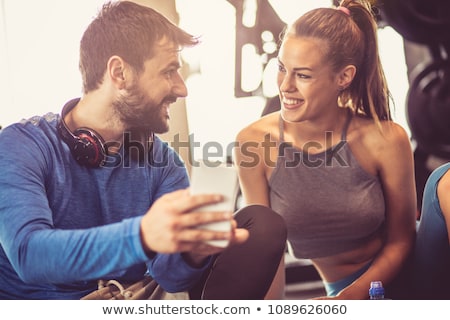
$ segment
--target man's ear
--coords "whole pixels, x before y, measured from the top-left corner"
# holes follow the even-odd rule
[[[352,82],[356,74],[356,67],[353,65],[347,65],[339,72],[338,77],[338,84],[341,88],[345,89],[350,86],[351,82]]]
[[[118,89],[125,89],[126,79],[125,73],[126,65],[122,58],[118,56],[113,56],[108,60],[107,67],[107,71],[108,75],[112,82],[116,85]]]

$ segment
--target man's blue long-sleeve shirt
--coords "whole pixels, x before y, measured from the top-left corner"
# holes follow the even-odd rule
[[[146,161],[144,165],[123,160],[128,156],[123,151],[114,157],[109,157],[105,167],[89,168],[79,165],[72,156],[68,147],[58,135],[56,127],[60,116],[50,113],[42,117],[34,117],[3,129],[0,137],[0,299],[77,299],[96,288],[96,279],[138,280],[147,270],[165,290],[172,292],[187,290],[198,280],[204,270],[190,267],[179,254],[158,254],[150,260],[143,250],[140,238],[140,220],[155,200],[164,194],[188,186],[189,182],[186,170],[176,153],[156,136],[152,150],[152,163]]]

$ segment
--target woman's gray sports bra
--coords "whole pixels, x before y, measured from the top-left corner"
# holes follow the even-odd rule
[[[284,123],[280,116],[280,138],[279,153],[276,166],[269,181],[271,207],[285,219],[288,230],[288,242],[291,252],[295,257],[311,259],[333,255],[355,249],[383,230],[385,218],[385,204],[382,187],[378,178],[365,171],[358,163],[354,157],[346,140],[346,133],[352,117],[350,112],[339,143],[318,154],[305,153],[288,143],[284,142]]]

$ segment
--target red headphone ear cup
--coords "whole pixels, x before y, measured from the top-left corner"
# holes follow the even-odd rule
[[[65,116],[76,106],[80,99],[76,98],[66,103],[62,109],[61,116],[57,124],[57,130],[62,140],[66,143],[70,150],[72,155],[80,165],[91,167],[100,167],[106,162],[107,146],[102,137],[94,130],[84,127],[78,128],[72,133],[64,121]]]
[[[106,159],[107,149],[103,140],[100,135],[93,130],[88,128],[78,128],[73,134],[75,137],[76,141],[71,151],[78,163],[85,166],[94,167],[98,167],[104,164]]]

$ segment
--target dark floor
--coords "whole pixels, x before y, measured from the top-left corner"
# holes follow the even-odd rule
[[[286,273],[286,285],[285,300],[303,300],[326,295],[323,285],[319,275],[309,260],[296,259],[286,253],[285,257]]]
[[[317,297],[326,295],[325,291],[323,287],[322,281],[314,281],[302,283],[286,284],[285,300],[305,300]]]

